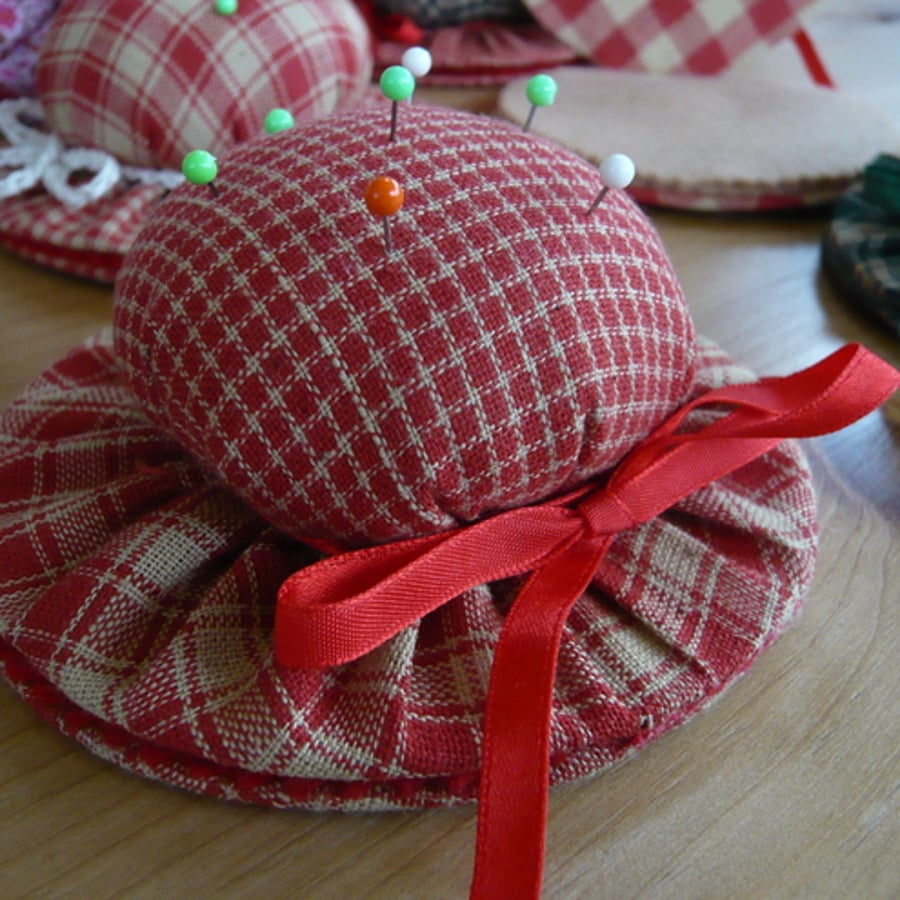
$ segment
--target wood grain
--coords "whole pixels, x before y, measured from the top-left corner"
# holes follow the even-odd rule
[[[802,619],[739,683],[705,713],[603,776],[553,791],[544,896],[558,898],[894,897],[900,894],[898,635],[897,599],[900,576],[900,437],[877,412],[839,435],[809,443],[820,506],[822,538],[817,576]],[[180,897],[429,898],[466,895],[474,844],[474,809],[465,808],[409,814],[352,815],[273,812],[195,797],[121,773],[54,733],[5,684],[0,690],[0,896]],[[673,213],[654,213],[691,305],[698,329],[762,374],[785,373],[815,361],[847,340],[861,340],[900,366],[900,341],[838,299],[819,275],[818,244],[826,223],[823,215],[710,217]],[[110,289],[61,277],[0,253],[0,401],[4,406],[33,378],[77,341],[110,321]],[[435,92],[431,99],[487,110],[491,95]]]

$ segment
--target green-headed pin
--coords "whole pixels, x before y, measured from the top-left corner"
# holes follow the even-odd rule
[[[218,191],[214,183],[218,172],[216,158],[206,150],[194,150],[187,153],[182,162],[182,172],[187,180],[193,184],[202,185],[208,185],[213,195],[218,197]]]
[[[528,82],[526,88],[526,95],[531,105],[530,111],[523,127],[523,132],[527,132],[531,125],[537,107],[551,106],[555,100],[558,88],[555,79],[549,75],[540,74],[532,77]]]
[[[238,0],[215,0],[213,7],[216,13],[223,16],[233,16],[238,10]]]
[[[391,123],[389,140],[393,142],[396,137],[398,103],[411,97],[415,89],[415,77],[408,69],[400,65],[394,65],[385,69],[380,78],[380,87],[383,94],[392,101]]]
[[[265,116],[264,123],[264,129],[266,133],[271,134],[290,129],[296,124],[293,116],[287,109],[279,108],[274,108]]]

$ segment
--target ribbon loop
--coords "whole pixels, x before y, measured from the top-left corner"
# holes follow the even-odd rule
[[[294,574],[280,588],[276,610],[275,651],[279,663],[295,667],[317,667],[337,665],[362,656],[445,603],[475,586],[531,571],[581,535],[582,521],[564,506],[554,505],[512,510],[461,529],[336,556]]]

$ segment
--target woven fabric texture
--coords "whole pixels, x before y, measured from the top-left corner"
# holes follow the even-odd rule
[[[283,669],[272,661],[271,630],[276,590],[285,576],[310,561],[310,552],[271,528],[146,417],[126,383],[106,335],[74,351],[33,384],[0,420],[0,655],[4,674],[52,723],[100,755],[134,771],[200,792],[272,805],[368,809],[453,803],[474,798],[480,761],[481,719],[494,646],[514,585],[502,583],[471,590],[355,663],[321,671]],[[552,724],[552,779],[555,784],[597,771],[687,718],[734,679],[793,618],[811,576],[816,539],[811,480],[796,444],[788,443],[692,496],[657,519],[620,535],[590,590],[575,604],[561,646]],[[713,347],[702,345],[694,391],[751,378]],[[622,705],[639,711],[643,727],[638,735],[611,736],[607,722]]]
[[[0,224],[0,245],[22,257],[41,265],[77,276],[107,283],[113,282],[125,256],[149,214],[163,194],[163,189],[152,185],[135,185],[121,189],[84,209],[70,211],[48,193],[35,191],[2,201],[2,220]]]
[[[653,72],[687,72],[699,74],[714,74],[720,72],[761,41],[773,42],[789,34],[798,27],[797,14],[813,0],[648,0],[524,0],[537,21],[583,56],[606,67],[635,69]]]
[[[373,64],[368,29],[351,0],[243,0],[236,16],[219,16],[207,0],[156,0],[152,2],[128,0],[68,0],[58,11],[42,50],[38,67],[38,89],[50,125],[67,144],[101,148],[127,163],[150,167],[179,168],[184,153],[200,147],[215,153],[261,132],[264,115],[274,107],[288,107],[299,120],[354,106],[364,94]]]
[[[405,105],[400,112],[399,141],[388,143],[390,104],[324,121],[238,147],[220,165],[217,196],[199,185],[173,191],[142,231],[116,285],[116,342],[136,392],[154,419],[215,470],[271,522],[296,536],[329,538],[350,546],[425,534],[558,493],[608,468],[681,403],[692,382],[695,341],[687,306],[657,234],[635,205],[619,193],[606,198],[602,215],[585,215],[599,185],[596,170],[565,150],[508,125],[452,111]],[[387,253],[381,223],[363,204],[364,187],[375,174],[391,174],[405,185],[406,201],[392,225],[394,253]]]

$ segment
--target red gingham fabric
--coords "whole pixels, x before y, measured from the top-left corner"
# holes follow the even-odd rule
[[[398,141],[388,145],[389,104],[326,120],[236,148],[220,165],[217,197],[203,186],[175,191],[143,229],[117,283],[117,350],[127,365],[136,393],[153,418],[214,469],[269,520],[290,533],[356,545],[428,533],[558,493],[609,467],[681,403],[692,382],[694,336],[688,310],[658,236],[637,208],[621,195],[607,197],[602,216],[584,214],[599,188],[597,170],[567,151],[509,125],[447,110],[402,106]],[[370,177],[388,172],[403,182],[407,199],[392,228],[395,253],[387,256],[380,223],[361,200]]]
[[[324,671],[285,670],[272,661],[271,632],[276,589],[287,574],[311,561],[310,551],[271,528],[143,414],[105,335],[85,344],[44,374],[0,419],[0,655],[4,675],[50,722],[101,756],[140,774],[203,793],[276,806],[361,809],[448,804],[474,799],[480,762],[481,719],[492,655],[511,585],[486,585],[464,594],[359,661]],[[595,772],[689,717],[738,676],[793,618],[811,576],[816,540],[811,480],[796,444],[788,442],[743,469],[702,490],[652,522],[619,535],[595,584],[575,605],[561,647],[552,724],[552,782],[559,783]],[[694,391],[751,378],[713,347],[702,344]],[[603,723],[621,704],[639,712],[645,729],[628,743],[608,740]]]
[[[797,14],[813,0],[524,0],[537,21],[582,56],[607,67],[636,69],[654,72],[687,72],[699,74],[714,74],[726,68],[760,41],[773,42],[793,32],[798,26]]]
[[[3,199],[0,226],[0,246],[37,264],[80,277],[107,283],[113,282],[126,254],[153,208],[163,195],[163,189],[153,185],[135,185],[118,191],[80,210],[70,210],[50,195],[41,191],[33,191],[23,196]]]
[[[211,0],[67,0],[58,12],[42,49],[38,67],[38,91],[50,125],[68,144],[102,148],[123,162],[148,167],[179,168],[185,152],[200,147],[215,154],[260,132],[265,114],[274,107],[288,107],[298,119],[315,118],[339,108],[351,108],[361,98],[371,74],[372,60],[368,29],[351,0],[243,0],[235,16],[216,15]]]

